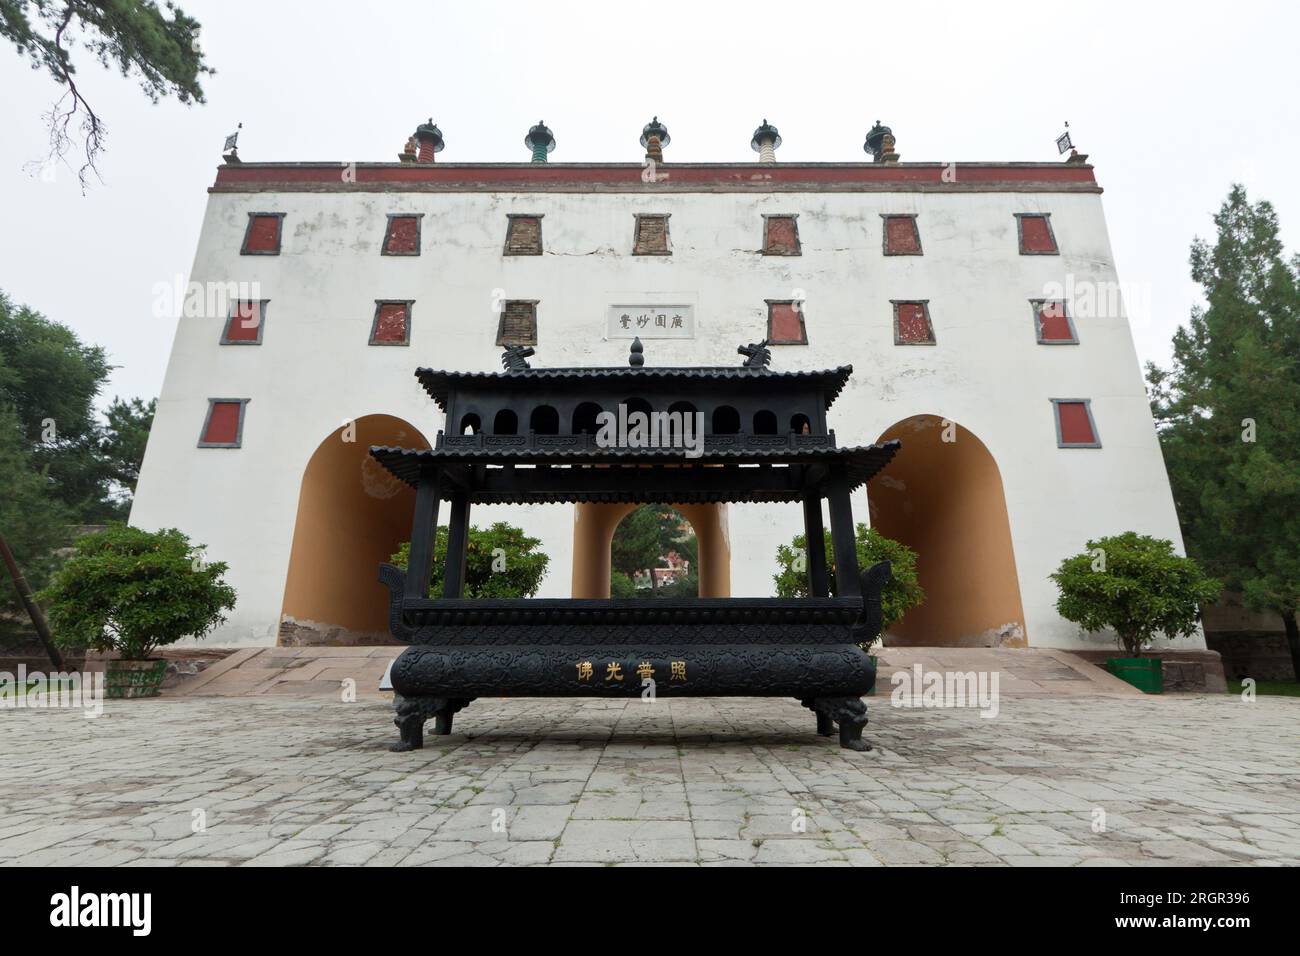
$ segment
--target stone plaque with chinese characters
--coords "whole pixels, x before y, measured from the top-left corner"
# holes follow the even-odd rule
[[[693,304],[669,305],[643,305],[622,304],[608,306],[606,339],[661,338],[695,339],[695,313]]]

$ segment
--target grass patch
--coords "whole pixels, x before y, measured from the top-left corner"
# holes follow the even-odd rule
[[[1300,682],[1292,681],[1257,681],[1255,685],[1255,691],[1257,695],[1266,696],[1283,696],[1300,697]],[[1238,695],[1243,691],[1242,682],[1238,680],[1227,680],[1228,693]]]

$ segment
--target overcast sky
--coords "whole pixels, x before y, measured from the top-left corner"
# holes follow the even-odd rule
[[[751,161],[750,134],[765,116],[782,131],[779,161],[862,161],[864,133],[877,117],[893,128],[903,161],[1056,161],[1055,139],[1067,119],[1076,145],[1095,164],[1121,282],[1138,290],[1129,307],[1140,358],[1166,362],[1171,334],[1199,298],[1186,266],[1192,238],[1213,236],[1212,216],[1235,181],[1276,205],[1289,251],[1300,247],[1300,105],[1296,40],[1300,19],[1296,3],[967,3],[671,2],[473,2],[179,0],[203,25],[202,48],[218,74],[205,80],[206,105],[151,104],[134,83],[79,58],[79,86],[110,128],[102,179],[83,197],[71,169],[44,178],[23,168],[45,154],[43,115],[60,90],[0,40],[0,289],[107,348],[116,369],[107,395],[155,397],[161,385],[175,322],[152,317],[154,284],[187,277],[224,136],[243,122],[239,153],[247,161],[392,161],[416,125],[432,115],[446,136],[445,161],[526,161],[523,136],[540,117],[559,141],[551,161],[640,161],[640,127],[656,113],[671,127],[670,162]]]

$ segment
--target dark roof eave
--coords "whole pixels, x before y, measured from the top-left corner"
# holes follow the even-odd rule
[[[596,456],[589,451],[486,449],[407,449],[390,446],[372,446],[369,453],[395,477],[412,486],[417,483],[423,462],[436,462],[462,465],[559,463],[581,466],[668,464],[684,460],[680,449],[614,449]],[[816,464],[824,462],[839,462],[847,465],[851,489],[863,485],[886,467],[901,447],[901,441],[894,439],[874,445],[840,448],[715,450],[707,451],[699,458],[686,460],[693,466],[716,464]],[[548,491],[531,494],[525,489],[502,498],[492,498],[490,503],[555,503],[596,500],[580,491]],[[708,499],[723,501],[774,501],[797,500],[799,494],[768,489],[757,491],[738,486],[726,492],[711,492]],[[653,495],[646,497],[639,488],[630,488],[614,493],[628,500],[659,500]],[[610,500],[610,492],[602,492],[598,500]],[[471,494],[471,500],[487,501]]]
[[[768,368],[756,369],[744,366],[634,367],[560,367],[534,368],[513,372],[454,372],[421,367],[414,372],[426,392],[445,413],[447,406],[447,396],[452,384],[462,381],[501,383],[591,379],[600,380],[627,378],[733,381],[796,381],[821,380],[826,390],[825,404],[828,410],[848,382],[853,370],[852,364],[832,369],[774,371]]]

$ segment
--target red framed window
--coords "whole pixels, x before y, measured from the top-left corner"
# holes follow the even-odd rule
[[[222,345],[261,345],[268,300],[242,300],[233,303],[220,341]]]
[[[1058,300],[1031,300],[1035,322],[1037,341],[1041,344],[1078,344],[1077,334],[1072,320],[1068,314],[1065,302]]]
[[[671,255],[671,245],[669,235],[669,222],[670,214],[636,214],[635,219],[635,230],[633,255]]]
[[[508,214],[507,236],[503,254],[508,256],[542,255],[542,215]]]
[[[798,231],[796,215],[764,215],[764,231],[763,254],[778,256],[797,256],[802,254]]]
[[[922,255],[923,253],[915,214],[882,214],[883,224],[883,250],[885,255]]]
[[[936,341],[928,307],[928,300],[917,300],[913,301],[891,300],[894,312],[895,345],[935,345]]]
[[[795,300],[766,300],[768,311],[767,341],[773,345],[804,345],[808,344],[804,314],[803,303]]]
[[[518,345],[538,345],[537,305],[539,300],[509,300],[504,302],[500,315],[496,342],[497,346]]]
[[[285,213],[249,213],[249,218],[241,251],[241,255],[279,255],[281,250],[282,225]]]
[[[1025,213],[1016,213],[1019,251],[1021,255],[1057,255],[1059,252],[1050,220],[1050,214],[1044,213],[1033,214]]]
[[[211,398],[209,402],[208,408],[198,444],[199,448],[237,448],[241,446],[245,407],[251,399],[243,398]]]
[[[420,255],[421,239],[421,224],[422,214],[389,214],[381,255],[394,256],[416,256]]]
[[[376,307],[369,341],[369,345],[409,345],[410,323],[413,300],[376,300]]]
[[[1065,448],[1097,448],[1101,446],[1089,399],[1051,399],[1055,416],[1058,447]]]

